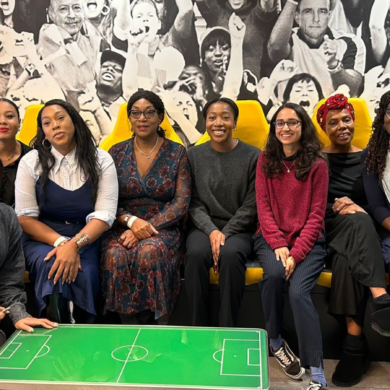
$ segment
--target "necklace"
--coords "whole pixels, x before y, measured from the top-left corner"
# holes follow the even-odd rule
[[[144,152],[139,148],[136,137],[134,138],[136,147],[140,153],[146,156],[148,160],[149,158],[150,160],[151,155],[157,146],[159,138],[157,135],[156,143],[154,147],[152,149],[148,154]]]
[[[292,168],[295,164],[295,159],[293,162],[290,167],[290,168],[286,165],[283,159],[282,158],[282,163],[283,163],[287,170],[287,173],[291,173],[290,172]]]
[[[17,144],[13,154],[9,156],[7,160],[5,161],[9,162],[12,158],[13,159],[16,154],[17,154],[18,150],[18,146]]]

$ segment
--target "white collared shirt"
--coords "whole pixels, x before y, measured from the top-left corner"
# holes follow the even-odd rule
[[[39,217],[39,209],[36,194],[35,186],[42,173],[42,169],[39,159],[37,150],[32,150],[21,159],[19,165],[15,183],[15,209],[17,216],[22,216]],[[105,151],[101,149],[97,149],[98,162],[101,168],[97,197],[95,204],[95,210],[86,217],[86,223],[93,219],[99,219],[111,226],[115,220],[116,216],[118,199],[118,182],[116,170],[112,157]],[[76,158],[76,148],[68,154],[65,157],[52,146],[51,152],[55,159],[54,167],[50,170],[48,178],[64,189],[72,191],[76,190],[85,184],[86,180]]]

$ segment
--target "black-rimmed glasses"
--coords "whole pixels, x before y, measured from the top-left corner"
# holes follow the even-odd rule
[[[157,110],[147,110],[143,111],[135,110],[131,110],[130,112],[130,116],[135,119],[139,119],[141,116],[142,113],[146,119],[148,119],[152,118],[155,114]]]
[[[280,129],[284,128],[285,124],[287,124],[288,128],[291,129],[295,129],[299,127],[299,125],[303,122],[296,120],[292,119],[287,121],[279,120],[275,121],[274,124],[276,128]]]

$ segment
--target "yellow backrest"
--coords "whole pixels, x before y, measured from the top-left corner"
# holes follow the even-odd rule
[[[128,118],[126,109],[127,107],[127,102],[121,105],[117,119],[113,130],[111,134],[101,143],[100,148],[101,148],[107,151],[114,145],[121,142],[126,140],[132,137],[131,126],[130,122]],[[178,143],[183,144],[181,140],[172,127],[166,115],[165,114],[163,122],[160,125],[165,131],[166,138]]]
[[[36,136],[37,132],[37,117],[40,110],[43,106],[43,104],[39,105],[29,105],[26,109],[24,117],[22,126],[16,138],[18,140],[26,145],[29,145],[32,139]]]
[[[252,145],[262,149],[264,148],[268,135],[269,129],[269,125],[266,120],[261,106],[259,102],[252,100],[245,101],[235,101],[239,109],[239,116],[236,129],[233,133],[233,137]],[[202,144],[210,139],[210,138],[206,131],[197,142],[196,145]]]
[[[365,100],[358,98],[349,98],[348,101],[353,105],[355,112],[355,128],[354,137],[352,141],[353,145],[363,150],[366,147],[369,140],[372,126],[372,122]],[[316,118],[317,112],[319,108],[327,99],[322,99],[317,105],[315,111],[313,115],[312,120],[318,132],[320,138],[324,145],[325,146],[330,145],[330,141],[327,135],[321,128],[317,122]]]

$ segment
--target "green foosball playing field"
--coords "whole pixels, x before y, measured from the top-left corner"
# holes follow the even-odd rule
[[[83,389],[93,386],[102,385],[106,388],[121,387],[152,389],[159,387],[174,389],[190,388],[195,389],[269,389],[267,337],[265,331],[256,329],[204,328],[156,326],[136,326],[60,325],[58,329],[48,330],[39,328],[32,334],[19,331],[12,336],[0,351],[0,389],[54,389],[56,384],[60,388]]]

